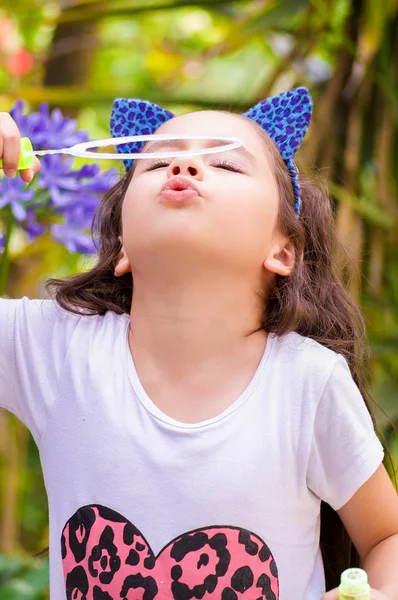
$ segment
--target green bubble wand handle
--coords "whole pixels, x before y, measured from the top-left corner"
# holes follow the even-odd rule
[[[29,138],[23,137],[20,141],[21,147],[20,156],[18,165],[17,170],[21,170],[28,169],[32,168],[34,159],[34,153],[33,149],[32,144]],[[0,158],[0,169],[2,169],[2,161]]]
[[[340,585],[338,588],[338,596],[339,600],[371,600],[371,589],[368,583],[367,573],[362,568],[349,568],[342,572]]]

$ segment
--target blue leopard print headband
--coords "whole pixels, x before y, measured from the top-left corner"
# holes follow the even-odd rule
[[[294,157],[307,131],[311,117],[312,109],[312,101],[308,89],[301,87],[274,96],[260,102],[242,115],[253,120],[263,128],[276,145],[283,159],[289,170],[292,180],[295,202],[294,206],[295,212],[299,215],[301,204],[300,191],[297,170],[294,163]],[[129,99],[119,98],[114,100],[111,116],[110,126],[112,136],[116,137],[136,135],[149,135],[154,133],[161,124],[174,117],[173,113],[151,102],[137,99]],[[135,142],[121,145],[117,147],[119,153],[140,152],[145,142]],[[124,160],[126,169],[130,168],[133,160]]]

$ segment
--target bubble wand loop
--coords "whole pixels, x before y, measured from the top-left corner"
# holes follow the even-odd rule
[[[34,156],[41,156],[59,154],[69,155],[82,158],[115,160],[138,159],[167,158],[179,156],[186,156],[212,154],[232,150],[242,146],[242,140],[236,137],[224,136],[215,137],[210,135],[182,135],[153,134],[149,135],[128,136],[115,138],[108,138],[86,142],[76,144],[68,148],[38,150],[34,150],[30,139],[25,137],[21,139],[21,147],[20,158],[17,170],[28,169],[32,167]],[[165,152],[130,152],[122,153],[90,152],[88,148],[95,148],[112,145],[116,146],[121,144],[154,141],[173,141],[176,140],[212,140],[220,143],[214,147],[193,148],[189,150],[177,150]],[[2,168],[2,160],[0,160],[0,168]]]

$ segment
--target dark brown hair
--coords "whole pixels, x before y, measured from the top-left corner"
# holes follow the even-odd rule
[[[309,337],[345,357],[350,368],[352,376],[362,393],[365,403],[375,426],[375,417],[369,405],[365,388],[367,351],[364,322],[360,311],[347,292],[336,269],[334,258],[337,243],[331,199],[323,189],[300,174],[299,178],[302,204],[299,219],[294,211],[294,200],[291,176],[276,147],[259,126],[244,117],[240,117],[250,122],[264,139],[266,152],[273,168],[280,195],[279,226],[282,233],[294,242],[296,261],[292,274],[288,277],[276,276],[270,289],[264,291],[264,311],[261,327],[280,336],[293,332]],[[133,173],[133,167],[114,187],[107,192],[99,205],[94,224],[99,242],[99,252],[97,264],[89,271],[63,280],[50,280],[47,284],[59,304],[68,311],[90,315],[103,315],[109,310],[119,313],[130,313],[133,288],[133,281],[130,273],[119,277],[114,277],[114,267],[121,249],[121,216],[123,200]],[[341,571],[351,566],[360,566],[359,557],[337,513],[329,505],[321,501],[321,548],[324,562],[327,590],[339,585]]]

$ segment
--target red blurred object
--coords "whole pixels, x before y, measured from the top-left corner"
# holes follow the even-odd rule
[[[9,73],[19,76],[24,75],[32,69],[33,65],[33,59],[31,54],[25,49],[21,49],[8,56],[5,60],[5,65]]]

